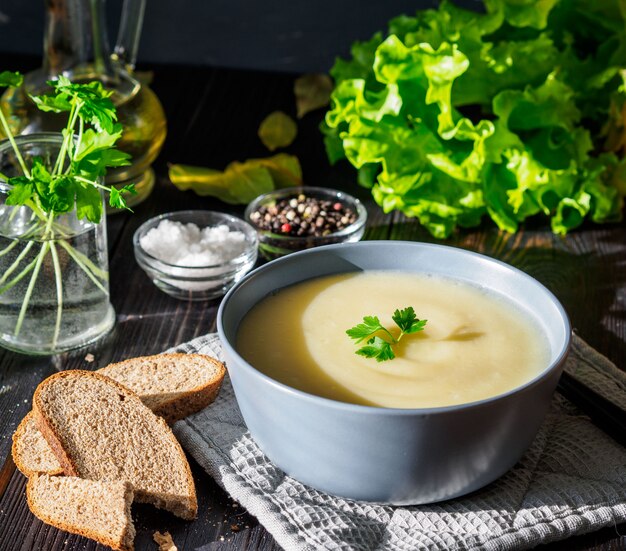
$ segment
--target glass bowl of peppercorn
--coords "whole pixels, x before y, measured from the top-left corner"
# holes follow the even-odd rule
[[[327,188],[304,186],[276,190],[259,196],[247,206],[244,217],[258,232],[260,253],[269,260],[294,252],[322,245],[359,241],[364,234],[367,217],[367,211],[359,200],[344,192]]]

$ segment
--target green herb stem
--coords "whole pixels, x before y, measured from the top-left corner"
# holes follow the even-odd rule
[[[54,242],[50,242],[50,250],[53,262],[55,276],[55,280],[57,296],[57,312],[52,342],[52,348],[55,348],[59,338],[62,315],[63,305],[63,293],[62,274],[56,247]]]
[[[81,176],[74,176],[79,182],[83,182],[84,184],[88,184],[95,187],[102,189],[106,191],[110,191],[108,187],[101,184],[88,179]]]
[[[55,223],[52,228],[54,236],[56,237],[60,236],[64,238],[69,238],[71,234],[71,229],[69,233],[68,232],[69,228],[65,227],[61,224],[57,224]]]
[[[1,108],[0,110],[0,123],[2,124],[3,130],[11,145],[15,153],[17,159],[23,172],[26,177],[30,178],[30,172],[28,169],[15,140],[9,127],[6,119]]]
[[[79,131],[77,140],[77,144],[78,144],[82,143],[84,128],[84,122],[82,118],[79,118]],[[66,172],[69,172],[71,169],[71,164],[68,168]]]
[[[41,268],[41,266],[50,246],[48,242],[44,242],[36,259],[34,269],[25,294],[15,328],[14,335],[16,338],[19,334],[25,318],[26,313],[33,291],[37,279]]]
[[[74,152],[78,143],[80,143],[80,139],[82,139],[82,135],[75,143],[74,140],[74,130],[76,126],[77,121],[80,121],[80,125],[82,128],[82,120],[79,116],[81,108],[84,104],[82,101],[78,100],[75,106],[76,108],[74,115],[71,117],[67,127],[68,133],[68,144],[67,151],[68,157],[70,162],[68,166],[68,170],[71,170],[71,163],[74,157]],[[60,171],[62,168],[62,162],[59,169]]]
[[[0,285],[2,285],[16,269],[17,269],[24,258],[28,253],[32,247],[35,242],[31,241],[26,244],[26,245],[22,251],[18,256],[13,263],[5,272],[0,279]],[[14,244],[18,243],[18,241],[14,241]],[[1,253],[4,254],[6,249]]]
[[[49,249],[50,245],[46,240],[42,245],[41,249],[35,260],[34,270],[28,285],[15,328],[14,335],[16,337],[18,336],[25,318],[26,313],[42,264]],[[48,217],[43,237],[45,239],[50,233],[54,218],[54,214],[50,213]],[[25,251],[34,242],[30,241],[25,248]]]
[[[36,221],[25,231],[19,237],[14,240],[15,243],[22,241],[28,240],[35,235],[37,231],[41,224],[41,221]],[[33,210],[31,210],[31,217],[29,221],[30,223],[39,215]],[[14,209],[9,216],[9,222],[11,222],[15,215],[18,209]],[[47,221],[47,217],[42,212],[43,220]],[[0,252],[1,257],[4,253]]]
[[[49,213],[46,220],[46,224],[43,235],[43,239],[45,239],[51,234],[53,222],[55,217],[54,213],[50,212],[52,213]]]
[[[99,188],[105,191],[110,192],[110,188],[95,181],[90,180],[80,176],[75,176],[74,178],[78,181],[91,185],[97,188]]]
[[[85,255],[70,245],[64,242],[59,242],[64,244],[67,248],[66,250],[72,249],[72,250],[75,255],[91,272],[95,276],[104,281],[108,281],[108,271],[104,270],[100,268],[95,264]]]
[[[83,262],[75,249],[63,241],[59,241],[59,243],[67,252],[70,256],[76,263],[86,274],[97,287],[104,293],[108,296],[108,292],[104,286],[99,282],[97,278],[90,270],[87,265]]]
[[[56,175],[60,173],[62,169],[65,156],[68,150],[71,146],[70,143],[73,137],[73,130],[80,107],[77,108],[78,102],[73,104],[70,112],[68,124],[65,128],[66,132],[62,143],[61,149],[56,160],[52,173],[52,175]]]
[[[17,215],[19,211],[19,208],[13,208],[10,213],[8,221],[11,222],[12,222]],[[31,221],[34,215],[34,214],[35,213],[31,214]]]
[[[397,344],[404,333],[401,330],[401,332],[397,339],[393,336],[387,328],[383,327],[381,327],[381,330],[388,335],[391,340],[393,344]]]
[[[1,251],[0,252],[0,257],[1,257],[9,253],[19,242],[17,239],[15,240],[14,240],[6,247]]]
[[[12,280],[8,283],[0,288],[0,294],[1,294],[9,290],[22,280],[34,267],[37,261],[37,258],[35,258]]]

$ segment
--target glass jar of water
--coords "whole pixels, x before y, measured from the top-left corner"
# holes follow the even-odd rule
[[[7,141],[0,143],[0,345],[15,351],[31,354],[51,354],[75,348],[91,342],[109,331],[114,326],[115,316],[109,297],[106,216],[98,224],[78,217],[76,211],[60,214],[45,213],[28,205],[16,206],[7,204],[7,196],[11,188],[5,179],[21,174],[20,166],[11,145]],[[16,138],[17,145],[27,165],[35,156],[49,164],[57,158],[63,139],[60,134],[35,134]]]

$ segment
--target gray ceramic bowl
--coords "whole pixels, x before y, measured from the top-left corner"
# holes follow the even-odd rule
[[[218,330],[224,346],[229,372],[240,409],[251,434],[268,457],[289,475],[317,489],[348,498],[392,504],[421,504],[450,499],[476,490],[498,478],[516,463],[533,440],[547,411],[568,351],[571,329],[566,313],[556,298],[533,278],[503,263],[478,254],[445,246],[395,241],[374,241],[321,247],[293,254],[274,261],[250,273],[229,292],[221,304],[218,315]],[[313,277],[367,269],[394,270],[443,275],[474,283],[509,297],[535,319],[547,337],[551,349],[549,365],[535,379],[507,393],[482,401],[447,407],[423,409],[390,409],[347,404],[311,395],[279,383],[258,371],[238,354],[234,344],[239,323],[252,306],[273,291]]]

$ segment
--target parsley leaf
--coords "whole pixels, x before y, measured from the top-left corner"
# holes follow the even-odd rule
[[[113,129],[113,132],[109,133],[97,132],[92,129],[88,129],[83,132],[82,138],[76,150],[75,158],[79,160],[91,153],[113,147],[116,142],[122,135],[122,127],[120,124],[116,124]]]
[[[23,75],[18,72],[2,71],[4,72],[0,72],[0,87],[17,87],[21,85],[23,81]]]
[[[380,330],[384,330],[384,328],[381,324],[378,317],[374,316],[365,316],[363,319],[363,323],[358,324],[352,328],[347,330],[346,333],[350,338],[355,339],[357,343],[359,343],[368,338],[374,333]]]
[[[50,185],[52,180],[52,176],[44,164],[42,157],[34,157],[31,169],[31,179],[34,185],[37,194],[44,210],[49,212],[54,210],[53,207],[53,197],[51,193]]]
[[[66,94],[60,94],[55,96],[44,94],[45,95],[31,96],[31,98],[37,106],[39,110],[46,112],[51,112],[58,113],[71,111],[72,107],[72,103],[70,101],[70,96]]]
[[[363,322],[347,330],[346,334],[358,344],[367,339],[367,344],[354,352],[357,354],[369,358],[374,358],[379,362],[394,359],[395,355],[391,346],[398,343],[405,334],[411,334],[424,330],[427,320],[421,320],[417,318],[413,307],[410,306],[402,310],[396,309],[392,317],[393,322],[400,328],[400,333],[397,338],[392,335],[390,331],[381,324],[379,318],[375,316],[363,316]],[[383,332],[388,340],[374,334],[378,332]]]
[[[426,324],[427,320],[418,320],[413,307],[408,307],[402,310],[395,310],[392,319],[404,334],[412,334],[423,330]]]
[[[87,177],[94,178],[105,175],[108,167],[125,166],[130,165],[130,155],[114,148],[96,150],[83,156],[79,161],[74,164],[76,171]]]
[[[123,194],[135,194],[136,192],[134,185],[131,184],[118,189],[111,185],[110,192],[109,203],[111,207],[123,209],[131,210],[127,205]]]
[[[95,127],[98,132],[104,131],[110,134],[115,133],[115,122],[117,118],[115,107],[110,98],[113,92],[105,89],[101,82],[97,81],[90,82],[86,84],[76,84],[66,79],[59,79],[54,85],[56,90],[69,94],[82,102],[82,107],[79,113],[79,117],[85,122]]]
[[[11,187],[6,199],[6,205],[17,206],[25,205],[32,198],[34,191],[34,185],[27,177],[23,176],[9,178],[8,182]]]
[[[76,207],[77,217],[80,219],[85,218],[90,221],[96,223],[101,219],[103,208],[102,200],[98,189],[91,185],[79,183],[75,186],[76,202]]]
[[[375,336],[367,341],[367,345],[360,348],[354,353],[369,358],[375,358],[377,362],[387,361],[395,358],[395,355],[390,344],[386,341],[379,337]]]
[[[31,174],[34,178],[46,183],[49,183],[51,179],[50,173],[46,167],[42,158],[37,156],[33,158],[31,170]]]
[[[71,212],[74,208],[75,202],[75,180],[70,176],[62,175],[51,180],[49,187],[50,197],[50,202],[51,210],[57,213]]]

